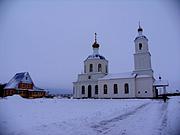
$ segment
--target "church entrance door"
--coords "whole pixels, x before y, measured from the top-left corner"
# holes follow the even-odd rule
[[[91,98],[92,96],[92,89],[90,84],[88,87],[88,98]]]

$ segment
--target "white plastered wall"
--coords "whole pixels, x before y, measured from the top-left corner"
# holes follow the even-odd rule
[[[100,80],[98,81],[99,89],[99,98],[134,98],[135,96],[135,79],[133,78],[121,78],[119,79],[114,79],[104,80]],[[127,94],[125,94],[124,86],[126,82],[127,84],[128,82],[129,88],[129,93]],[[114,94],[114,84],[117,84],[118,86],[118,94]],[[108,94],[104,94],[104,84],[107,84],[108,90]]]

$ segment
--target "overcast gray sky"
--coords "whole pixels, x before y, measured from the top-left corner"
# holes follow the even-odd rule
[[[171,0],[168,1],[154,0],[145,1],[141,0],[118,0],[91,0],[87,1],[79,0],[15,0],[1,0],[0,5],[0,83],[6,83],[18,72],[28,71],[37,86],[44,88],[57,88],[72,89],[72,82],[77,80],[77,74],[83,72],[83,62],[88,55],[92,54],[92,48],[91,46],[94,41],[94,32],[97,32],[98,41],[100,44],[100,53],[109,60],[109,71],[112,73],[118,73],[132,71],[134,67],[133,59],[134,47],[134,39],[137,35],[138,22],[140,19],[145,34],[149,40],[149,47],[152,57],[152,65],[156,79],[160,73],[163,79],[168,79],[170,84],[169,89],[180,89],[180,6],[179,2]]]

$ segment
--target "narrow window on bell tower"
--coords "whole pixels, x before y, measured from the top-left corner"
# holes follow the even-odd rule
[[[84,73],[86,73],[86,65],[84,65]]]
[[[139,50],[142,50],[142,43],[139,43]]]
[[[106,73],[108,73],[108,66],[106,64]]]
[[[98,64],[98,72],[102,72],[102,69],[101,64]]]
[[[89,71],[89,72],[93,72],[93,64],[90,64]]]

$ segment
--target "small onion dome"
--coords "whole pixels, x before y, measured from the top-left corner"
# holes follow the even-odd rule
[[[95,33],[95,41],[93,45],[91,46],[94,48],[99,48],[99,44],[97,42],[97,33]]]
[[[138,32],[142,31],[141,32],[144,30],[140,27],[139,26],[138,31]]]
[[[95,41],[93,45],[91,46],[94,48],[99,48],[99,44]]]

